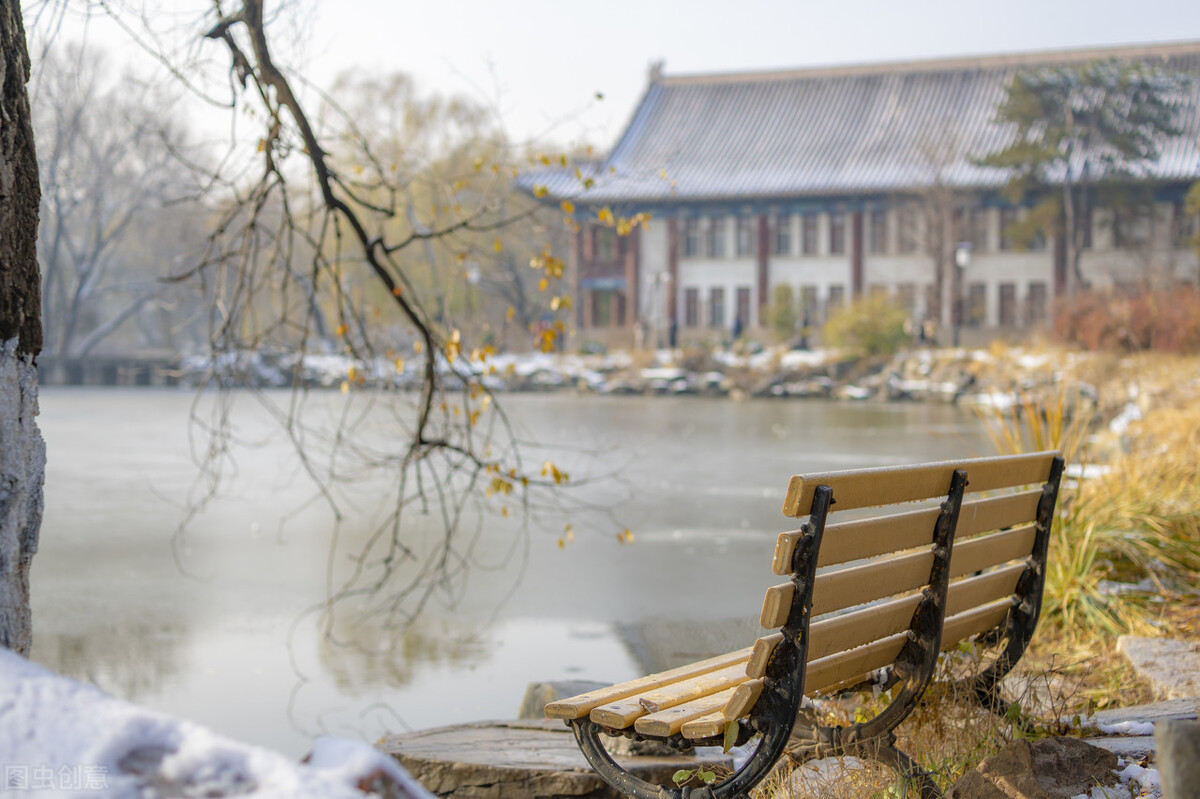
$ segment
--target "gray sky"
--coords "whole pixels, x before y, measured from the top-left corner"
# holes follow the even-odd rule
[[[312,34],[315,53],[323,40],[327,48],[317,61],[324,70],[353,66],[410,72],[425,86],[466,92],[498,103],[512,133],[531,136],[552,129],[557,140],[587,140],[606,150],[624,125],[645,87],[648,63],[665,58],[667,74],[795,67],[1113,44],[1200,39],[1200,3],[1195,0],[997,0],[687,0],[607,0],[600,2],[462,0],[416,3],[373,0],[325,0]]]
[[[539,0],[424,0],[291,0],[290,6],[301,12],[306,72],[319,84],[328,85],[339,71],[352,68],[410,73],[424,90],[462,93],[497,107],[510,134],[550,145],[587,142],[606,150],[624,126],[645,87],[649,63],[664,58],[668,74],[785,68],[1106,45],[1200,39],[1200,3],[1195,0],[997,0],[725,0],[608,0],[598,3]],[[207,6],[207,0],[164,0],[156,19],[191,20]],[[93,22],[88,35],[104,43],[119,41],[118,35]],[[68,23],[64,30],[71,36],[79,29]]]

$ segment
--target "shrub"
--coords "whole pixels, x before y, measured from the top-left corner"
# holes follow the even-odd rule
[[[908,317],[907,312],[888,296],[880,293],[861,298],[831,314],[823,329],[823,341],[827,344],[849,350],[864,356],[895,353],[906,339],[905,324]]]
[[[789,341],[796,333],[798,322],[798,318],[794,302],[792,285],[784,283],[774,286],[772,297],[772,302],[768,310],[768,316],[770,328],[776,339],[781,342]]]
[[[1055,317],[1055,332],[1062,340],[1092,350],[1131,352],[1150,350],[1187,353],[1200,353],[1200,290],[1193,286],[1179,286],[1169,289],[1145,289],[1117,291],[1088,291],[1073,297],[1064,298],[1057,303]]]

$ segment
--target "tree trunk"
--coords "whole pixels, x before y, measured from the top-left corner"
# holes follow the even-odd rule
[[[27,656],[32,641],[29,596],[29,567],[37,546],[43,504],[44,444],[37,427],[37,379],[35,359],[41,348],[40,289],[35,246],[40,195],[27,89],[30,67],[18,0],[0,0],[0,644]]]

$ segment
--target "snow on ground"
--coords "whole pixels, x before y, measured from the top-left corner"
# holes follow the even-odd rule
[[[394,761],[363,742],[329,738],[317,739],[306,763],[297,763],[276,752],[228,739],[194,723],[147,710],[109,696],[94,687],[57,675],[0,647],[0,765],[4,780],[0,792],[3,796],[72,797],[83,795],[146,799],[169,796],[184,796],[316,799],[361,799],[365,794],[358,786],[389,786],[390,795],[415,799],[433,798]]]

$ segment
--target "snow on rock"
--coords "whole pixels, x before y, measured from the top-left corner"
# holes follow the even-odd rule
[[[328,738],[318,739],[305,763],[295,763],[277,752],[228,739],[196,724],[144,709],[107,695],[92,686],[57,675],[5,649],[0,649],[0,763],[8,791],[29,791],[45,797],[91,795],[145,799],[169,796],[184,796],[317,799],[360,799],[370,790],[401,799],[429,799],[433,796],[412,779],[395,761],[362,742]]]

